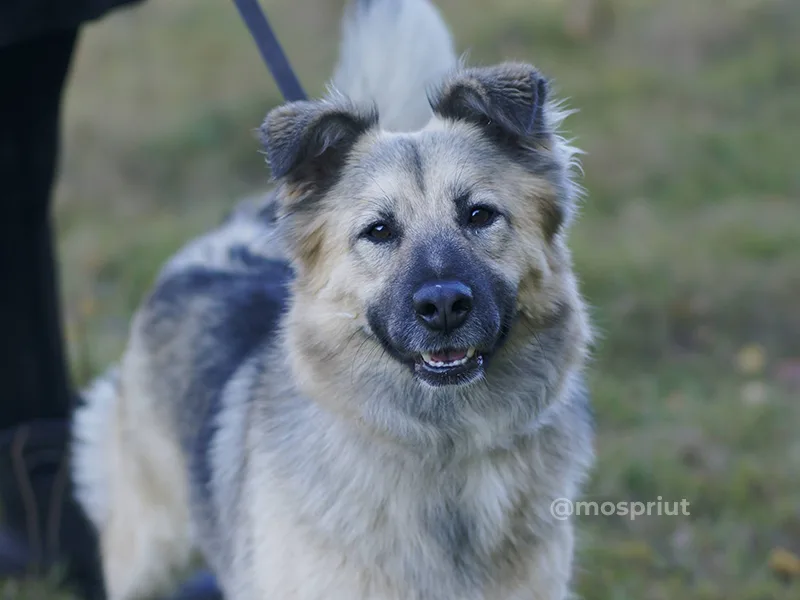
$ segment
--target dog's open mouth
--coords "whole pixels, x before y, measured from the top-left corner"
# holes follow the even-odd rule
[[[419,377],[428,383],[435,386],[448,385],[457,385],[471,382],[483,374],[483,356],[473,347],[465,349],[449,349],[436,352],[424,352],[419,355],[415,364],[415,371]]]

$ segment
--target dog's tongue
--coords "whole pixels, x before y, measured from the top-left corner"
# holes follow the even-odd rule
[[[466,351],[459,351],[452,350],[437,354],[435,353],[431,353],[431,360],[435,362],[449,363],[450,362],[461,360],[466,357]]]

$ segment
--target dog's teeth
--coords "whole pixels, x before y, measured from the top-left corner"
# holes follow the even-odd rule
[[[470,348],[462,358],[451,361],[437,361],[432,359],[432,354],[426,352],[420,354],[424,362],[430,366],[437,368],[448,367],[456,367],[465,364],[476,352],[474,348]]]

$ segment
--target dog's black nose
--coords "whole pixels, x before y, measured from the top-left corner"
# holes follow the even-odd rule
[[[466,320],[472,308],[472,291],[467,285],[456,281],[438,281],[424,284],[414,293],[413,298],[414,307],[417,315],[428,328],[437,331],[449,332],[461,326]]]

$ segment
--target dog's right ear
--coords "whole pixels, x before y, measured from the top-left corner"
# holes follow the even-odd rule
[[[297,202],[325,191],[336,179],[351,149],[362,135],[378,123],[377,111],[359,109],[343,98],[294,102],[277,107],[269,113],[260,129],[260,137],[273,177],[284,182],[288,187],[284,200]]]

